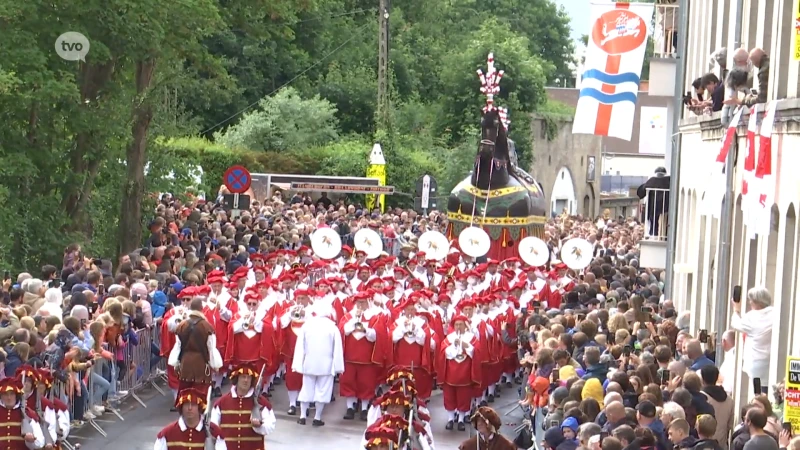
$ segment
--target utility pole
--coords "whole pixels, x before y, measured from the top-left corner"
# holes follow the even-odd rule
[[[688,46],[689,0],[680,0],[678,6],[679,19],[678,26],[678,33],[676,49],[676,71],[673,113],[672,144],[669,173],[670,177],[670,185],[669,189],[670,197],[668,217],[668,225],[667,242],[665,295],[669,298],[674,298],[674,271],[676,248],[676,240],[678,228],[677,219],[677,213],[679,201],[680,166],[681,152],[680,121],[682,117],[683,105],[682,99],[685,74],[686,57]]]
[[[378,46],[378,86],[377,109],[377,130],[386,127],[388,123],[389,113],[389,38],[389,16],[391,0],[379,0],[379,23]]]

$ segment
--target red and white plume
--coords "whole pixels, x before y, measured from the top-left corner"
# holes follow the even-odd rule
[[[481,84],[480,92],[486,96],[486,104],[483,108],[484,113],[497,109],[499,112],[500,119],[505,129],[508,130],[510,123],[507,109],[503,107],[496,107],[494,103],[494,96],[500,93],[500,89],[499,84],[504,74],[504,70],[497,71],[494,65],[494,60],[493,53],[489,53],[487,60],[487,71],[485,74],[480,68],[477,71]]]

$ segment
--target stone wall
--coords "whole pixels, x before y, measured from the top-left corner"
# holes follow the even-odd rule
[[[528,172],[541,183],[544,189],[548,204],[548,214],[557,214],[562,211],[553,211],[552,192],[561,168],[566,168],[571,175],[576,204],[575,213],[594,217],[600,213],[599,199],[600,181],[602,165],[602,137],[592,135],[572,134],[572,119],[559,119],[554,121],[534,115],[531,122],[531,128],[533,147],[533,163]],[[594,156],[594,182],[587,182],[587,172],[590,156]],[[554,133],[548,133],[548,122],[553,123],[558,130]],[[548,140],[548,134],[553,138]]]

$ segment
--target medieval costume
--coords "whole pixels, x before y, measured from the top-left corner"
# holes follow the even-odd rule
[[[396,318],[390,327],[391,338],[394,344],[394,364],[413,371],[420,398],[425,399],[430,398],[433,385],[433,362],[431,356],[431,352],[436,349],[431,329],[423,318],[417,316],[416,302],[421,294],[415,293],[397,308],[397,312],[403,311],[401,316]]]
[[[243,363],[253,364],[259,374],[264,362],[261,357],[261,347],[263,343],[263,333],[264,321],[267,311],[260,307],[261,298],[259,294],[251,291],[246,294],[244,308],[231,318],[231,325],[228,330],[228,345],[225,351],[225,363],[232,365],[239,365]]]
[[[312,425],[317,426],[324,426],[321,418],[324,405],[330,402],[333,394],[334,377],[344,372],[344,361],[342,341],[342,337],[337,326],[329,316],[317,315],[312,315],[303,327],[297,337],[291,369],[295,373],[302,374],[302,387],[298,396],[301,406],[299,424],[305,425],[309,403],[314,402],[316,406],[315,415]]]
[[[365,440],[367,442],[363,444],[363,448],[369,450],[388,450],[397,448],[399,435],[397,431],[394,428],[384,425],[379,424],[368,428],[365,434]]]
[[[205,394],[193,388],[181,390],[176,401],[176,406],[182,416],[176,421],[168,425],[159,432],[153,450],[188,450],[192,448],[202,448],[209,433],[215,441],[214,450],[228,450],[220,427],[213,423],[208,424],[208,430],[205,425],[203,414],[207,407]]]
[[[68,405],[56,397],[53,397],[49,399],[55,409],[56,419],[56,434],[59,441],[65,439],[69,436],[70,428],[70,418]],[[54,381],[53,375],[49,369],[43,368],[38,370],[40,383],[38,386],[41,396],[48,397]],[[56,449],[60,448],[57,444]]]
[[[34,449],[42,448],[45,444],[45,440],[39,422],[37,414],[22,402],[22,388],[21,381],[17,378],[5,378],[0,381],[0,423],[0,441],[3,449],[13,450]]]
[[[176,341],[170,353],[168,361],[169,366],[174,367],[179,378],[182,390],[195,385],[200,391],[204,391],[211,384],[213,372],[219,370],[222,366],[222,359],[217,348],[215,331],[213,327],[206,319],[201,311],[191,311],[186,315],[186,320],[182,320],[175,329]]]
[[[381,358],[385,352],[384,345],[387,341],[385,318],[377,308],[368,308],[369,293],[360,293],[356,296],[356,306],[352,311],[345,314],[340,323],[339,328],[343,337],[344,371],[339,380],[340,395],[346,398],[347,404],[347,410],[344,419],[351,420],[355,417],[356,401],[360,401],[362,421],[367,419],[367,408],[371,399],[375,396],[375,392],[380,380],[383,367]]]
[[[47,428],[41,431],[46,434],[44,441],[54,443],[57,441],[57,416],[55,406],[46,397],[42,396],[40,392],[44,386],[41,382],[39,372],[34,368],[28,365],[23,365],[17,369],[16,376],[23,382],[23,396],[25,399],[25,406],[46,422]]]
[[[500,434],[499,432],[502,422],[497,413],[492,409],[488,407],[480,407],[471,419],[472,424],[478,432],[475,436],[465,441],[459,446],[459,450],[516,450],[517,448],[515,444]]]
[[[465,316],[460,315],[453,318],[452,325],[453,331],[447,335],[440,345],[436,360],[438,373],[442,384],[444,407],[448,414],[447,430],[452,430],[456,419],[458,420],[458,428],[460,432],[466,429],[465,420],[472,406],[472,400],[476,386],[481,384],[481,367],[480,362],[476,355],[481,355],[478,337],[467,328],[468,320]]]
[[[230,377],[233,383],[232,390],[217,401],[211,413],[211,422],[221,427],[226,444],[230,450],[263,450],[266,446],[266,436],[275,430],[276,419],[271,406],[265,397],[255,391],[262,388],[256,385],[259,375],[255,370],[255,366],[245,363],[234,368],[231,372]]]

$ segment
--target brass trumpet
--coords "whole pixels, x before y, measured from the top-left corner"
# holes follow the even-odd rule
[[[176,318],[176,324],[180,324],[180,323],[188,318],[188,315],[186,311],[184,310],[179,317]]]
[[[462,335],[462,333],[458,333],[454,342],[454,346],[458,347],[457,348],[459,353],[455,356],[455,361],[459,362],[459,363],[464,361],[466,359],[466,355],[463,348]]]
[[[362,320],[363,312],[359,310],[356,316],[356,322],[354,326],[355,331],[364,332],[366,328],[365,327],[361,320]]]
[[[305,314],[305,307],[301,305],[295,305],[292,312],[291,316],[293,320],[299,320],[303,318]]]
[[[416,335],[415,331],[416,331],[414,326],[413,321],[411,318],[407,318],[405,322],[405,326],[407,330],[404,336],[407,338],[412,338]]]
[[[251,328],[253,320],[254,317],[253,317],[252,313],[249,313],[245,316],[244,321],[243,328],[244,330],[248,330]]]

